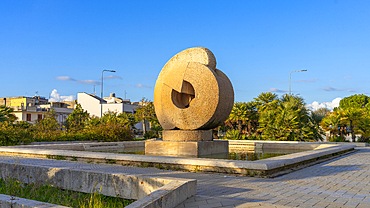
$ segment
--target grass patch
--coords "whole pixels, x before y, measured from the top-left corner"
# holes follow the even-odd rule
[[[72,207],[79,208],[119,208],[124,207],[135,201],[113,197],[105,196],[98,193],[94,193],[90,194],[67,190],[62,189],[51,186],[52,185],[33,183],[25,184],[15,179],[0,179],[0,194],[4,194],[13,196],[23,198],[55,204]]]
[[[67,159],[66,156],[58,155],[48,155],[45,157],[49,159],[62,160],[66,160]]]

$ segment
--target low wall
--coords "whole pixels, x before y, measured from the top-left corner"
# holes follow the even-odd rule
[[[129,199],[138,199],[127,208],[152,207],[156,207],[155,204],[161,207],[173,208],[196,193],[196,180],[165,178],[141,177],[133,175],[128,175],[88,170],[81,170],[63,167],[46,167],[23,164],[17,164],[0,162],[0,177],[5,179],[8,178],[14,178],[25,183],[47,183],[55,186],[64,189],[88,193],[98,192],[104,195]]]
[[[69,208],[69,207],[58,205],[31,200],[7,195],[0,194],[0,207],[3,208]]]
[[[41,149],[60,149],[64,150],[85,151],[92,151],[103,152],[107,151],[112,152],[123,152],[128,149],[129,150],[139,150],[144,151],[145,146],[145,142],[143,141],[126,141],[122,142],[74,142],[52,143],[45,143],[26,145],[20,145],[17,147],[23,147]]]
[[[309,142],[287,141],[272,141],[250,140],[228,140],[229,144],[229,152],[244,152],[248,151],[269,150],[289,150],[304,151],[321,149],[331,147],[338,145],[349,145],[364,146],[363,142],[358,144],[352,143],[335,143],[313,142]]]
[[[35,149],[31,147],[21,147],[17,146],[9,147],[0,147],[0,153],[4,155],[27,157],[46,158],[64,160],[79,161],[93,163],[104,163],[128,166],[149,167],[153,167],[162,169],[181,170],[196,172],[212,172],[253,176],[262,177],[273,177],[277,175],[292,171],[300,167],[304,167],[310,164],[313,164],[353,150],[355,149],[355,145],[348,144],[342,145],[329,145],[323,148],[285,155],[262,160],[252,161],[228,160],[218,159],[196,158],[157,156],[122,154],[99,152],[78,151],[51,149]]]

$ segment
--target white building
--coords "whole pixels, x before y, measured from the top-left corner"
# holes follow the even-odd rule
[[[128,100],[124,100],[115,96],[114,92],[108,97],[106,97],[103,99],[95,95],[82,92],[77,94],[77,103],[79,103],[83,109],[87,111],[91,116],[95,116],[100,117],[105,113],[110,112],[122,113],[123,112],[130,113],[134,114],[137,107],[138,109],[138,105],[134,104],[133,104]]]
[[[77,103],[81,104],[82,109],[86,110],[90,115],[91,116],[101,117],[104,113],[111,112],[116,112],[117,114],[125,112],[134,114],[139,106],[138,103],[131,103],[130,100],[124,100],[120,98],[116,97],[114,93],[111,93],[109,97],[104,97],[104,100],[99,97],[95,95],[83,92],[77,94]],[[143,129],[143,124],[140,122],[135,125],[135,128],[140,131],[144,130]]]

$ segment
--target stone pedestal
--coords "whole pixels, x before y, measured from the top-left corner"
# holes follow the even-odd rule
[[[213,155],[228,155],[228,141],[212,141],[212,130],[163,130],[163,141],[159,140],[149,140],[145,142],[145,155],[155,155],[176,156],[199,157]]]
[[[145,155],[152,155],[175,156],[198,157],[213,155],[228,155],[228,141],[207,141],[185,142],[176,142],[166,141],[152,140],[145,142]]]

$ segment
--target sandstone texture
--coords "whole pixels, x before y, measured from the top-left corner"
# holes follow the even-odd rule
[[[234,93],[232,85],[229,79],[223,72],[216,68],[216,59],[212,52],[205,48],[197,47],[184,50],[173,57],[165,64],[157,79],[154,91],[154,101],[155,111],[160,123],[165,130],[179,129],[184,130],[205,130],[214,128],[221,124],[230,115],[234,100]]]
[[[181,142],[196,141],[212,141],[213,139],[212,130],[163,130],[162,133],[163,141],[177,141]]]

